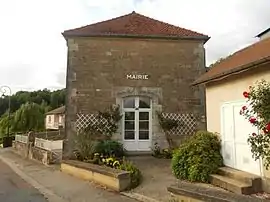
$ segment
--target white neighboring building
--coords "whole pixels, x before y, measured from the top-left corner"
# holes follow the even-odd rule
[[[64,128],[65,124],[65,106],[62,106],[46,113],[45,124],[45,128],[48,129],[58,130],[60,128]]]

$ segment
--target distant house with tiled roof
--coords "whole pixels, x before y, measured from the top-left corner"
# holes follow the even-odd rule
[[[204,117],[205,113],[204,104],[204,89],[199,87],[191,87],[192,82],[206,71],[205,62],[205,53],[204,44],[210,39],[207,35],[172,25],[133,12],[126,15],[78,28],[65,31],[62,33],[67,42],[68,50],[67,83],[66,124],[66,138],[71,139],[79,129],[86,127],[89,122],[93,120],[94,114],[105,109],[114,104],[119,105],[123,116],[119,126],[119,131],[112,137],[123,143],[126,150],[134,152],[150,152],[156,141],[162,148],[167,146],[166,139],[158,123],[156,111],[162,111],[167,116],[185,123],[185,127],[178,127],[173,138],[179,143],[185,137],[193,134],[195,130],[205,128]],[[66,155],[71,154],[72,144],[67,143],[65,150]]]
[[[62,107],[57,108],[46,113],[45,122],[45,128],[51,130],[57,130],[61,128],[64,128],[65,122],[65,106],[60,106]]]
[[[244,104],[245,106],[245,100],[243,96],[243,91],[248,91],[249,87],[253,85],[258,81],[263,80],[270,81],[270,37],[258,35],[258,37],[262,37],[259,41],[229,56],[216,65],[213,66],[209,71],[198,78],[193,84],[196,85],[200,84],[206,87],[206,105],[207,129],[212,132],[216,132],[220,134],[222,142],[222,153],[225,166],[257,175],[263,178],[263,186],[269,193],[270,175],[270,171],[268,171],[264,168],[263,163],[260,159],[256,161],[252,157],[251,148],[248,144],[247,139],[252,132],[259,132],[256,128],[252,127],[250,123],[242,116],[238,113]],[[223,176],[222,181],[227,180]]]

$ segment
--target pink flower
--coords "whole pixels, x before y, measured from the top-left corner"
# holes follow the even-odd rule
[[[257,134],[256,133],[252,133],[252,136],[256,136]]]
[[[252,117],[249,119],[249,122],[253,124],[256,123],[257,119],[256,121],[256,118]]]

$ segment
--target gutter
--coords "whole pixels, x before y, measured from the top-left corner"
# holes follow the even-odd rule
[[[270,62],[270,56],[263,58],[254,62],[249,63],[227,71],[221,73],[207,78],[200,81],[196,81],[190,85],[193,86],[194,86],[202,84],[216,80],[220,80],[231,75],[232,74],[237,74],[241,72],[246,71],[253,68],[258,67],[256,66],[266,64]]]

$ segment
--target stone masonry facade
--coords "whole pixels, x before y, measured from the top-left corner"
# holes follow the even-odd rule
[[[149,39],[110,37],[73,37],[67,39],[68,52],[67,85],[66,116],[66,141],[64,144],[64,155],[69,156],[71,155],[73,147],[72,139],[76,133],[76,129],[75,125],[78,113],[88,114],[103,110],[114,104],[121,104],[123,97],[133,95],[145,95],[151,97],[152,101],[152,116],[153,138],[152,142],[164,143],[165,138],[158,124],[155,112],[160,111],[168,113],[194,114],[197,124],[195,129],[205,129],[205,97],[203,87],[191,87],[191,83],[195,81],[199,76],[205,72],[205,51],[202,40],[193,40]],[[146,74],[150,77],[146,80],[131,80],[126,77],[130,74]],[[122,140],[121,130],[120,128],[119,133],[115,134],[114,139]]]

